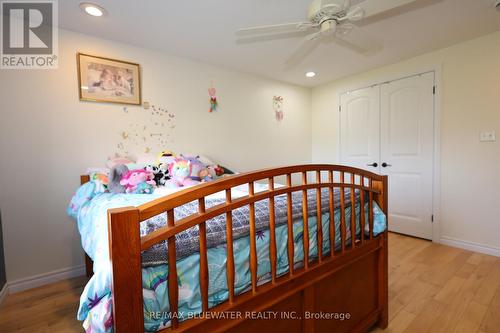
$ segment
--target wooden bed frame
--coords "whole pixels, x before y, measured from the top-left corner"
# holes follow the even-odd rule
[[[109,247],[113,274],[113,315],[115,332],[144,332],[144,320],[141,266],[141,252],[162,241],[167,240],[169,262],[176,262],[175,235],[189,228],[198,226],[200,233],[200,289],[203,313],[226,313],[224,320],[205,317],[190,319],[180,322],[176,316],[178,308],[178,287],[176,265],[169,265],[168,284],[172,318],[170,327],[162,331],[187,332],[251,332],[255,331],[296,332],[366,332],[375,324],[382,328],[388,326],[388,257],[387,232],[373,237],[373,201],[377,202],[386,215],[388,211],[387,178],[361,169],[334,165],[301,165],[263,170],[232,176],[181,191],[137,207],[113,209],[108,212]],[[276,253],[274,196],[286,194],[288,206],[288,231],[292,223],[291,214],[291,192],[316,189],[318,206],[316,210],[318,222],[321,226],[320,188],[329,188],[329,202],[330,222],[333,218],[335,188],[361,189],[361,200],[369,200],[369,219],[365,222],[364,205],[360,207],[360,220],[362,231],[369,224],[369,235],[355,234],[355,228],[351,228],[355,242],[346,242],[346,222],[355,227],[355,212],[349,222],[345,217],[345,193],[341,191],[340,199],[341,219],[341,248],[323,253],[321,246],[317,258],[309,259],[309,248],[307,196],[303,195],[302,205],[304,230],[303,236],[304,256],[304,267],[293,268],[283,276],[276,276]],[[234,266],[232,241],[227,242],[227,278],[230,300],[209,309],[208,300],[208,271],[205,221],[221,214],[226,214],[226,235],[228,240],[232,240],[232,211],[246,205],[250,207],[250,252],[251,290],[237,295],[234,291]],[[271,281],[261,285],[257,283],[257,267],[255,217],[254,202],[269,199],[270,220],[270,245]],[[167,226],[143,237],[140,236],[139,223],[165,211],[167,216]],[[174,208],[193,201],[198,201],[199,212],[174,222]],[[226,202],[209,208],[205,208],[205,197],[221,191],[226,192]],[[248,183],[249,195],[241,198],[232,199],[231,188]],[[255,319],[254,314],[264,314],[274,310],[280,319],[270,320],[263,318]],[[254,192],[254,183],[263,180],[269,184],[269,189],[262,192]],[[287,245],[289,262],[293,261],[293,235]],[[286,179],[286,187],[274,187],[275,178]],[[349,315],[349,319],[323,319],[339,313]],[[323,236],[320,227],[317,236],[317,244],[322,244]],[[334,239],[335,228],[329,223],[330,240]],[[297,174],[303,180],[296,186],[292,181]],[[82,183],[89,181],[88,176],[81,176]],[[86,267],[92,269],[90,258]],[[354,190],[350,198],[354,202]]]

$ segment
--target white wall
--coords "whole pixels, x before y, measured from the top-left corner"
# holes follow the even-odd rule
[[[500,253],[500,219],[498,213],[498,208],[500,201],[500,179],[499,175],[500,157],[500,143],[479,143],[479,131],[495,130],[500,136],[500,32],[492,34],[388,66],[336,81],[313,90],[312,123],[312,157],[314,162],[337,163],[338,145],[338,111],[339,95],[347,90],[362,87],[369,83],[374,83],[431,68],[437,65],[442,68],[440,89],[441,100],[441,239],[445,241],[462,241],[482,246],[494,253]]]
[[[60,34],[59,57],[59,70],[0,71],[0,202],[3,220],[8,281],[15,280],[82,264],[83,254],[78,233],[74,222],[65,215],[65,208],[79,181],[79,176],[87,167],[103,165],[107,157],[115,152],[120,138],[119,132],[130,128],[132,123],[145,124],[150,115],[141,107],[129,107],[126,114],[119,105],[78,101],[76,53],[81,52],[137,62],[142,66],[143,98],[149,102],[166,108],[176,114],[176,129],[169,132],[175,137],[174,143],[165,148],[206,154],[227,167],[242,171],[272,166],[309,162],[311,153],[311,91],[307,89],[169,56],[156,52],[62,30]],[[217,88],[221,111],[208,114],[208,88],[212,80]],[[285,116],[283,123],[276,123],[272,107],[273,95],[283,95]],[[140,153],[145,147],[131,145],[130,153]],[[152,147],[155,152],[163,147]]]

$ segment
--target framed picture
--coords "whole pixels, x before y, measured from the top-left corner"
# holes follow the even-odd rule
[[[140,68],[139,64],[86,54],[77,53],[79,92],[80,100],[85,101],[105,102],[137,105],[141,104]]]

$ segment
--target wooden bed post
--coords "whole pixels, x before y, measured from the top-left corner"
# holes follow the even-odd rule
[[[380,328],[385,329],[388,325],[388,234],[387,229],[384,233],[380,235],[382,244],[382,248],[379,255],[379,307],[381,311],[379,316],[378,325]],[[389,223],[388,218],[389,217],[388,210],[388,176],[383,176],[382,180],[378,181],[373,181],[373,187],[382,192],[376,195],[375,199],[383,211],[387,218],[387,224]]]
[[[86,274],[87,278],[91,278],[93,274],[93,262],[91,258],[85,253],[84,258],[85,256],[85,264]],[[80,178],[80,185],[83,185],[90,181],[90,176],[88,175],[81,175]]]
[[[112,283],[113,305],[114,332],[126,332],[135,333],[144,332],[144,317],[142,287],[140,223],[139,214],[139,210],[134,207],[128,207],[126,208],[112,209],[108,211],[109,253],[112,266]]]

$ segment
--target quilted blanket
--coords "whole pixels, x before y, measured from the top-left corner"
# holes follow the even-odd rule
[[[178,260],[199,251],[199,231],[197,226],[176,235],[176,253]],[[207,243],[208,248],[215,247],[226,242],[226,218],[224,214],[206,221]],[[233,224],[233,236],[234,240],[247,236],[250,228],[249,222],[250,210],[248,205],[236,209],[232,212]],[[142,254],[143,267],[168,263],[168,248],[165,241],[153,246]],[[255,202],[255,224],[257,233],[269,228],[269,199]],[[286,195],[275,196],[275,220],[276,226],[286,223],[288,219],[287,212],[287,199]],[[141,236],[146,235],[166,225],[166,214],[160,214],[141,223]],[[194,201],[174,209],[174,215],[176,221],[189,216],[198,212],[198,202]],[[302,191],[292,193],[292,221],[302,220]],[[316,207],[317,189],[307,190],[308,216],[313,216],[317,214]],[[321,202],[322,214],[329,210],[329,192],[327,188],[321,190]],[[225,202],[224,198],[206,198],[206,207],[212,207]],[[334,189],[334,210],[340,206],[340,189]],[[345,206],[350,207],[350,190],[345,188]],[[357,200],[359,199],[359,191],[355,190]]]

